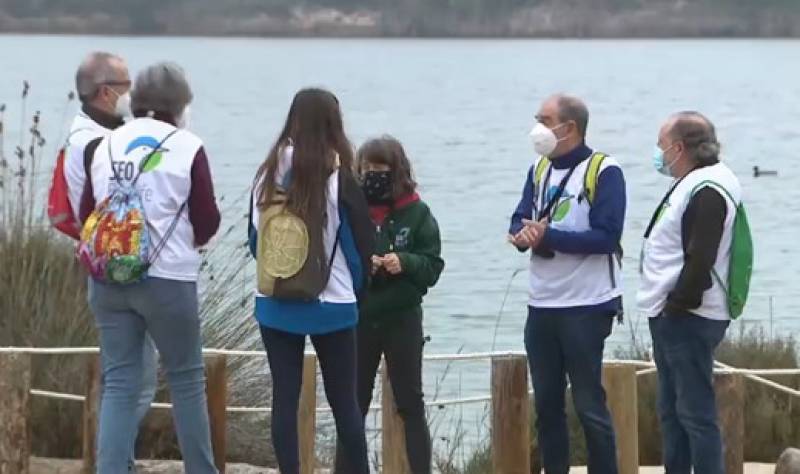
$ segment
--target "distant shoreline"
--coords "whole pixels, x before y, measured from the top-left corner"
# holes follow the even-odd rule
[[[383,9],[357,8],[343,9],[309,6],[288,7],[283,10],[222,8],[209,1],[194,0],[208,7],[203,12],[192,9],[187,1],[180,1],[162,13],[109,4],[106,9],[66,12],[39,9],[17,17],[0,10],[0,34],[96,35],[103,36],[148,37],[152,36],[191,37],[365,39],[606,39],[800,39],[800,6],[746,6],[714,7],[714,0],[691,3],[686,1],[649,3],[635,8],[593,8],[589,3],[573,6],[554,1],[531,6],[469,14],[459,10],[443,9],[410,0],[415,6],[400,8],[408,2],[399,0],[397,5]],[[364,4],[351,0],[350,5]]]
[[[239,34],[167,33],[126,33],[53,31],[0,31],[0,37],[19,36],[42,37],[79,37],[83,36],[96,37],[143,39],[158,38],[191,39],[250,39],[283,40],[417,40],[443,41],[452,40],[475,41],[487,40],[508,41],[601,41],[688,41],[707,40],[730,41],[800,41],[800,35],[751,36],[745,35],[702,35],[616,36],[577,36],[531,35],[527,36],[473,35],[434,35],[418,36],[351,34],[323,34],[319,35],[303,34],[288,34],[260,35],[243,33]]]

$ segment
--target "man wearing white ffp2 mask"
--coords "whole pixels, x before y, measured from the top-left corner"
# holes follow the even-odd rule
[[[532,129],[529,134],[534,146],[536,153],[541,156],[550,156],[557,148],[560,142],[569,139],[569,135],[559,138],[556,131],[570,125],[569,123],[561,123],[552,128],[539,121],[537,116],[537,122]]]
[[[81,104],[81,109],[73,121],[65,146],[65,175],[70,203],[76,219],[78,218],[81,199],[87,178],[85,170],[87,163],[85,151],[89,143],[107,135],[125,124],[124,119],[131,117],[130,96],[131,82],[127,65],[124,59],[114,54],[106,52],[94,52],[85,57],[79,66],[75,76],[77,93]],[[135,416],[137,432],[141,421],[148,412],[156,392],[158,360],[154,344],[147,335],[142,351],[142,375]],[[130,446],[128,465],[132,468],[134,459],[135,434]],[[103,384],[103,392],[107,385]]]
[[[521,251],[531,250],[530,289],[525,341],[536,398],[537,424],[543,466],[546,472],[569,472],[569,449],[565,416],[565,382],[567,375],[571,382],[574,403],[583,427],[589,454],[589,472],[617,474],[617,468],[614,430],[601,381],[604,342],[610,333],[615,315],[621,315],[620,241],[626,206],[624,177],[620,168],[612,158],[589,148],[585,142],[589,114],[585,104],[575,97],[559,95],[546,99],[536,117],[537,122],[530,134],[537,156],[528,173],[520,202],[512,218],[508,240]]]

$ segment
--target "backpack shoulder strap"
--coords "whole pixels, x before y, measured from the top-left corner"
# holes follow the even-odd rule
[[[584,195],[590,206],[593,204],[596,193],[598,180],[602,165],[608,155],[600,152],[596,152],[591,157],[584,176]]]
[[[87,179],[91,179],[91,169],[94,155],[96,151],[103,139],[101,136],[89,142],[85,148],[84,147],[83,164],[84,172]]]
[[[731,193],[721,184],[712,180],[704,180],[694,186],[689,196],[693,196],[703,188],[708,187],[712,187],[721,192],[723,196],[730,200],[737,215],[740,211],[741,201],[735,200]],[[716,269],[712,267],[711,272],[713,277],[725,293],[726,298],[730,298],[730,289],[727,284],[723,282]]]
[[[547,170],[550,166],[551,163],[549,158],[543,155],[537,163],[534,173],[534,184],[537,185],[541,182],[544,175]]]
[[[595,152],[591,157],[584,176],[584,184],[583,195],[586,199],[590,207],[592,206],[596,195],[597,187],[598,182],[603,163],[608,156],[607,154],[600,152]],[[616,257],[620,266],[622,265],[622,259],[624,254],[621,242],[619,242],[613,255]],[[609,254],[609,270],[611,275],[612,285],[615,282],[614,275],[612,254]]]
[[[712,180],[704,180],[697,184],[691,191],[690,195],[693,196],[704,187],[712,187],[716,189],[722,193],[726,197],[730,200],[734,208],[738,207],[742,203],[736,200],[728,190],[722,185]]]
[[[545,207],[544,199],[545,193],[540,190],[541,184],[545,178],[549,181],[549,176],[548,171],[551,167],[551,160],[546,156],[541,156],[535,166],[533,174],[533,182],[534,210],[534,214],[538,213],[538,206]],[[540,196],[541,194],[541,203],[539,203]],[[544,178],[547,173],[548,177]]]
[[[92,129],[87,127],[83,127],[70,131],[65,140],[62,148],[67,148],[70,144],[70,139],[75,135],[81,132],[86,131],[91,131]]]

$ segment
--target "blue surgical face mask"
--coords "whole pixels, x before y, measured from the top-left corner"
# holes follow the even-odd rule
[[[670,150],[675,144],[673,144],[665,150],[662,150],[657,144],[654,148],[653,157],[653,164],[656,170],[660,173],[666,176],[672,177],[671,169],[677,161],[677,159],[671,163],[666,163],[665,159],[665,155],[666,151]]]

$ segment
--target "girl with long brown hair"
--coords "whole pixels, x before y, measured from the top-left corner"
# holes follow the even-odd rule
[[[280,470],[284,474],[299,474],[297,412],[301,385],[305,339],[309,335],[319,360],[327,398],[334,415],[338,437],[344,449],[348,473],[360,474],[369,472],[364,424],[356,396],[356,329],[359,298],[367,284],[375,237],[366,202],[353,171],[353,149],[345,134],[338,100],[332,93],[319,89],[304,89],[297,93],[293,101],[283,130],[257,173],[253,190],[249,234],[251,250],[259,265],[259,286],[255,313],[267,353],[273,384],[272,419],[272,438]],[[304,262],[301,269],[274,277],[269,285],[262,285],[261,271],[277,276],[295,261]],[[266,216],[282,215],[291,226],[267,226]],[[300,221],[302,239],[287,238]],[[271,206],[281,206],[281,212],[271,213]]]

